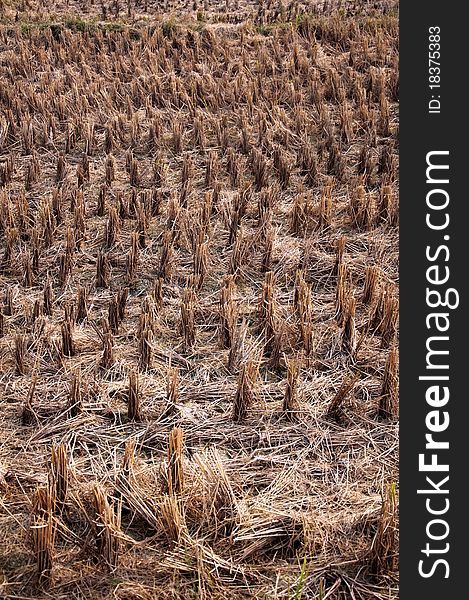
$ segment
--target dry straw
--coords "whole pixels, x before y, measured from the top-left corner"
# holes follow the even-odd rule
[[[220,292],[219,308],[220,320],[219,334],[221,343],[224,348],[229,348],[232,346],[237,317],[237,308],[233,298],[236,291],[236,287],[233,275],[227,275],[223,280]]]
[[[178,496],[184,491],[184,475],[183,462],[184,440],[184,434],[181,428],[176,427],[172,429],[168,436],[168,466],[167,470],[168,492],[170,496]]]
[[[92,490],[92,500],[95,513],[94,524],[96,546],[99,558],[106,566],[109,570],[113,571],[117,568],[118,564],[120,545],[121,505],[110,502],[104,489],[101,485],[95,484]]]
[[[238,377],[238,383],[233,405],[233,410],[232,415],[233,421],[238,422],[245,420],[247,416],[249,408],[252,406],[255,398],[255,388],[257,377],[258,366],[253,359],[248,359],[241,367]]]
[[[42,588],[47,589],[51,583],[54,553],[55,531],[53,512],[54,500],[53,493],[49,487],[43,487],[36,490],[33,500],[32,507],[32,520],[30,528],[30,534],[33,552],[35,556],[36,564],[38,585]]]
[[[396,485],[392,483],[382,491],[382,502],[380,515],[377,524],[377,530],[373,540],[370,552],[370,568],[373,575],[378,576],[394,572],[397,564],[397,513],[398,507]]]
[[[398,387],[399,383],[398,374],[398,350],[394,346],[389,352],[385,365],[380,397],[379,396],[378,416],[379,418],[386,419],[392,418],[396,416],[398,407]]]

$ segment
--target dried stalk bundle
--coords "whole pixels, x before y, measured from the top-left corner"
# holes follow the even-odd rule
[[[263,187],[268,186],[268,165],[263,155],[260,151],[253,147],[251,154],[252,169],[254,176],[256,188],[257,191],[261,191]]]
[[[77,369],[72,374],[70,384],[68,402],[67,409],[68,413],[72,418],[76,416],[81,412],[82,408],[83,394],[82,387],[81,370]]]
[[[13,315],[13,291],[11,287],[7,287],[5,291],[5,294],[3,308],[3,313],[5,316],[9,316]]]
[[[44,314],[48,316],[52,316],[53,312],[54,295],[53,292],[52,283],[48,276],[44,284],[43,295],[43,308]],[[4,308],[5,315],[9,313],[6,313]]]
[[[379,117],[378,126],[380,135],[384,137],[388,137],[391,135],[390,120],[390,112],[389,103],[385,95],[383,90],[379,100]]]
[[[75,316],[75,308],[73,304],[69,302],[65,302],[63,306],[64,310],[64,321],[70,321],[74,325],[76,321]]]
[[[100,485],[96,484],[93,488],[92,493],[92,497],[95,514],[95,537],[98,554],[106,566],[112,571],[117,567],[120,547],[120,538],[119,540],[121,521],[121,504],[119,503],[115,506],[109,503],[107,496],[104,490]]]
[[[24,185],[26,190],[31,190],[32,186],[39,181],[41,173],[40,164],[37,155],[34,151],[30,161],[26,168]]]
[[[44,246],[49,247],[53,245],[54,240],[56,225],[56,221],[52,211],[49,203],[46,203],[41,206],[40,211],[40,217],[42,224],[42,237],[44,241]],[[9,233],[13,233],[12,229]]]
[[[116,164],[115,159],[112,154],[108,154],[106,158],[105,165],[105,182],[106,186],[110,188],[112,186],[112,182],[115,180]]]
[[[40,250],[40,242],[39,235],[37,229],[34,229],[31,235],[32,255],[32,269],[34,276],[38,276],[39,272]]]
[[[116,243],[118,239],[120,228],[120,220],[119,215],[115,207],[111,206],[108,217],[105,227],[104,240],[105,238],[105,247],[109,249],[113,247]]]
[[[242,364],[238,378],[238,384],[236,394],[234,399],[232,417],[233,421],[238,422],[245,420],[249,409],[253,403],[255,396],[255,385],[257,377],[257,364],[252,360],[249,359]]]
[[[377,287],[379,280],[380,273],[380,269],[378,265],[374,265],[370,266],[367,266],[365,272],[365,278],[362,297],[361,299],[364,304],[371,305],[374,301]]]
[[[67,123],[66,132],[65,148],[65,152],[66,154],[70,153],[73,148],[75,147],[76,143],[76,130]]]
[[[302,346],[303,351],[303,355],[306,360],[306,364],[309,365],[314,349],[313,322],[310,320],[300,320],[300,335]]]
[[[89,161],[88,156],[93,155],[95,143],[95,127],[94,123],[86,123],[85,132],[85,154],[82,160],[86,160],[88,166],[86,171],[87,173],[87,179],[89,182]]]
[[[163,201],[163,194],[161,190],[157,189],[153,189],[151,193],[151,202],[150,211],[151,217],[155,217],[161,215],[161,208]]]
[[[301,340],[305,357],[311,357],[313,350],[313,305],[311,288],[305,280],[302,270],[297,270],[296,275],[294,298],[294,306],[298,316],[300,335]]]
[[[237,319],[237,308],[234,302],[234,296],[236,289],[236,287],[233,275],[228,275],[224,277],[220,293],[219,307],[220,321],[219,334],[222,347],[227,348],[231,348]]]
[[[247,257],[249,249],[247,243],[247,241],[244,236],[243,228],[240,227],[237,234],[230,257],[229,262],[228,274],[238,276],[240,272],[241,268],[246,262]]]
[[[217,120],[215,124],[216,128],[216,135],[218,144],[221,148],[223,154],[225,154],[229,148],[230,144],[230,139],[226,114],[221,117],[223,118]]]
[[[342,351],[350,356],[354,356],[357,345],[357,336],[355,322],[356,304],[356,300],[350,291],[344,309],[343,320],[342,343]]]
[[[216,152],[210,151],[207,158],[205,174],[205,187],[209,189],[213,188],[219,174],[219,165],[218,156]]]
[[[294,199],[290,216],[290,232],[294,235],[301,237],[306,235],[311,227],[312,213],[312,206],[310,194],[301,193],[296,195]]]
[[[162,524],[170,545],[180,542],[185,536],[187,530],[183,508],[183,505],[177,496],[170,495],[163,498],[159,507]]]
[[[138,164],[138,162],[133,156],[130,160],[129,169],[129,173],[130,185],[133,187],[138,187],[140,183],[139,169]]]
[[[55,180],[58,185],[62,184],[65,178],[66,172],[66,164],[64,155],[61,151],[57,160],[56,175],[56,176]]]
[[[333,271],[333,275],[338,276],[339,266],[344,263],[344,258],[347,239],[345,236],[341,236],[337,241],[335,261]]]
[[[259,328],[263,335],[265,343],[265,349],[267,353],[271,353],[273,340],[276,332],[278,319],[277,314],[278,310],[275,295],[275,277],[273,272],[269,271],[265,275],[258,311],[259,319]]]
[[[242,153],[247,155],[251,147],[251,143],[249,137],[248,125],[245,118],[243,116],[240,123],[241,137],[241,141],[240,148]]]
[[[276,197],[279,191],[274,187],[269,187],[261,191],[258,198],[258,228],[261,229],[268,225],[271,225],[272,219],[272,215],[276,202]]]
[[[189,352],[195,344],[196,338],[195,309],[196,298],[195,291],[191,288],[186,288],[183,293],[181,305],[180,334],[183,339],[183,344],[184,352]]]
[[[15,368],[16,374],[21,376],[26,374],[26,365],[27,345],[26,336],[18,333],[15,337],[15,345],[14,350]]]
[[[287,189],[289,185],[290,181],[291,173],[291,166],[290,164],[284,155],[282,149],[276,148],[273,153],[273,163],[276,170],[279,181],[283,189]]]
[[[387,293],[384,298],[383,311],[383,316],[380,327],[381,339],[381,348],[387,348],[393,343],[396,336],[399,313],[399,300],[390,293]]]
[[[287,361],[287,383],[284,395],[282,410],[284,414],[288,419],[292,419],[294,417],[298,402],[298,392],[299,370],[299,361],[296,359],[291,359]]]
[[[397,413],[398,403],[398,388],[399,384],[398,373],[398,350],[394,346],[390,351],[386,360],[381,391],[379,399],[378,418],[383,419],[391,419],[395,417]]]
[[[87,294],[88,292],[86,288],[80,286],[77,291],[77,297],[76,304],[77,308],[76,321],[78,322],[82,322],[86,319],[88,315],[87,298]]]
[[[241,175],[241,170],[240,166],[239,159],[232,147],[229,147],[226,154],[227,164],[227,170],[230,177],[230,183],[233,189],[237,189],[240,185]]]
[[[53,494],[53,509],[62,512],[65,506],[69,484],[70,475],[69,462],[64,443],[57,445],[52,444],[51,453],[51,461],[49,466],[48,477],[49,487]]]
[[[181,202],[181,197],[176,193],[178,192],[173,191],[170,196],[168,204],[166,213],[167,217],[166,224],[166,229],[171,232],[171,236],[173,241],[175,241],[180,233],[177,229],[180,222],[180,217],[182,209]]]
[[[79,191],[76,198],[76,205],[74,211],[74,221],[75,245],[74,249],[79,250],[83,245],[85,240],[86,226],[86,218],[85,203],[83,193]]]
[[[96,263],[96,280],[95,282],[96,288],[105,288],[109,287],[110,281],[110,267],[109,254],[98,251]]]
[[[62,188],[58,187],[53,190],[52,195],[52,199],[51,199],[53,215],[57,224],[58,225],[62,223],[64,218],[63,193]],[[37,242],[39,241],[36,230],[35,229]]]
[[[137,201],[136,212],[137,221],[135,230],[135,234],[138,240],[138,248],[142,249],[146,247],[147,243],[147,217],[144,205],[139,201]]]
[[[353,136],[353,121],[351,112],[347,102],[339,105],[339,116],[340,120],[339,125],[339,129],[341,137],[343,143],[349,145]]]
[[[13,173],[13,169],[9,168],[9,164],[7,162],[3,162],[1,163],[0,164],[0,188],[5,187],[11,182],[12,175]]]
[[[399,214],[398,205],[396,197],[393,193],[391,185],[383,185],[380,189],[378,203],[378,207],[376,213],[376,224],[385,223],[391,227],[397,226],[399,221]]]
[[[356,226],[359,231],[369,231],[373,226],[376,220],[375,216],[375,200],[372,192],[367,192],[364,196],[359,206],[359,209],[356,216],[355,223]]]
[[[132,371],[129,375],[128,392],[128,417],[129,421],[141,421],[140,393],[139,389],[138,374]]]
[[[105,330],[102,337],[102,354],[99,363],[100,367],[105,370],[111,368],[115,361],[114,353],[113,349],[114,345],[114,337],[111,331],[107,331]]]
[[[52,491],[48,488],[38,488],[34,495],[32,506],[32,523],[30,527],[30,531],[33,550],[36,560],[38,584],[41,588],[46,588],[50,585],[52,573],[55,536],[55,531],[53,515],[53,509],[54,501]]]
[[[60,283],[62,287],[64,287],[72,273],[74,260],[73,251],[69,249],[70,247],[68,243],[67,247],[65,252],[59,256],[59,265],[58,278]],[[71,229],[69,229],[69,233],[68,238],[69,243],[75,245],[75,237]]]
[[[335,317],[340,327],[343,325],[344,317],[349,296],[351,294],[348,269],[345,263],[339,263],[337,271],[337,280],[335,298]]]
[[[76,355],[74,342],[73,337],[73,323],[71,319],[67,319],[62,322],[61,327],[62,348],[62,352],[63,356],[68,357],[72,357]]]
[[[10,273],[15,270],[14,259],[17,253],[17,245],[19,241],[19,236],[17,228],[11,228],[6,230],[5,237],[5,248],[2,263],[0,263],[0,268],[6,273]]]
[[[10,229],[15,229],[24,237],[28,234],[27,230],[32,224],[31,214],[29,202],[23,190],[13,199],[10,193],[4,192],[0,192],[0,214],[1,218],[0,231],[6,235]]]
[[[131,438],[125,441],[124,452],[121,470],[118,477],[121,481],[124,480],[127,487],[131,482],[133,478],[133,469],[135,462],[135,439]]]
[[[334,176],[338,182],[342,182],[344,180],[345,176],[346,163],[339,146],[334,141],[330,146],[326,169],[328,174]]]
[[[174,119],[172,123],[172,141],[173,149],[176,154],[180,154],[183,149],[183,127],[181,121]]]
[[[31,318],[31,322],[34,324],[37,319],[42,315],[42,307],[41,303],[37,298],[34,303]]]
[[[24,192],[20,192],[15,199],[16,219],[17,228],[20,233],[22,238],[26,237],[28,230],[33,224],[33,219],[30,208],[29,202]],[[10,226],[14,226],[13,225],[10,214]],[[4,230],[5,226],[3,225],[2,229]],[[10,206],[10,199],[8,203]]]
[[[158,311],[162,309],[164,300],[163,291],[163,285],[164,281],[162,277],[158,277],[155,281],[152,291],[152,293],[155,305],[155,309]]]
[[[344,416],[343,406],[346,399],[353,390],[358,378],[356,375],[352,375],[345,378],[330,403],[326,415],[327,418],[332,419],[339,423],[341,422]]]
[[[23,285],[26,287],[32,287],[34,284],[34,278],[32,262],[31,255],[29,251],[25,251],[23,257]]]
[[[191,185],[194,173],[194,166],[192,158],[190,154],[185,154],[183,160],[181,175],[181,183],[182,187]]]
[[[179,395],[179,368],[169,366],[167,373],[166,400],[164,409],[161,415],[160,419],[169,419],[178,414],[177,404]]]
[[[3,313],[2,313],[0,309],[0,338],[2,338],[5,334],[5,322]]]
[[[298,153],[298,158],[297,162],[300,169],[300,173],[306,178],[306,182],[309,187],[313,187],[317,185],[318,181],[318,172],[317,157],[312,145],[305,141],[300,147]]]
[[[353,226],[359,229],[359,223],[363,221],[363,206],[365,202],[366,192],[363,183],[363,178],[358,178],[360,183],[353,188],[350,195],[349,204],[349,212],[352,222]]]
[[[168,436],[168,464],[167,471],[168,493],[171,496],[177,496],[183,493],[184,487],[183,450],[184,452],[184,431],[180,428],[176,427],[171,430]]]
[[[395,483],[391,483],[386,490],[382,492],[382,504],[380,517],[378,518],[377,530],[372,543],[370,551],[370,569],[372,574],[376,577],[385,574],[389,574],[395,572],[397,568],[398,545],[397,540],[397,523],[398,503]]]
[[[230,373],[234,373],[238,369],[240,364],[245,360],[247,354],[246,345],[246,339],[248,328],[247,322],[243,320],[240,326],[232,337],[232,341],[228,358],[227,368]]]
[[[216,447],[212,446],[194,454],[193,459],[201,478],[200,483],[203,490],[199,497],[203,494],[203,504],[201,512],[197,510],[195,517],[202,524],[215,529],[214,534],[216,538],[230,535],[233,521],[238,514],[235,494],[221,454]],[[191,506],[186,503],[187,513],[191,516]]]
[[[228,243],[230,245],[236,240],[241,223],[242,220],[246,212],[249,200],[250,200],[250,193],[249,188],[245,188],[241,193],[235,195],[232,208],[231,214],[230,229]]]
[[[125,308],[129,290],[128,288],[124,288],[123,290],[119,290],[115,296],[111,300],[108,307],[108,318],[110,329],[113,335],[117,335],[119,328],[120,324],[124,318],[125,312]]]
[[[364,185],[369,185],[375,168],[375,163],[372,150],[368,141],[365,141],[365,144],[363,145],[358,158],[357,167],[357,173]]]
[[[161,188],[165,185],[168,172],[169,168],[163,157],[159,155],[155,160],[153,164],[153,183],[157,188]]]

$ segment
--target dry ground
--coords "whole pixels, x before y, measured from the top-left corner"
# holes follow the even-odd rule
[[[397,387],[398,283],[398,29],[394,3],[297,4],[203,3],[89,2],[4,2],[0,11],[0,598],[150,599],[167,598],[389,599],[398,597],[397,549],[398,425]]]

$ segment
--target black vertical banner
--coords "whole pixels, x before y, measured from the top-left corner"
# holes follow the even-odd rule
[[[468,195],[463,182],[468,176],[468,120],[465,109],[466,57],[467,26],[459,4],[432,0],[423,3],[402,2],[400,8],[400,404],[400,598],[410,600],[421,596],[427,600],[465,597],[467,569],[466,549],[469,537],[467,506],[469,420],[466,378],[469,374],[467,295],[467,274],[469,229],[467,213]]]

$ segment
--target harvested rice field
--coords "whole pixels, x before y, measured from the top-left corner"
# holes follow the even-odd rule
[[[396,2],[164,1],[1,1],[0,14],[0,599],[152,600],[157,599],[393,600],[398,598],[398,318],[399,311],[398,194],[398,14]]]

